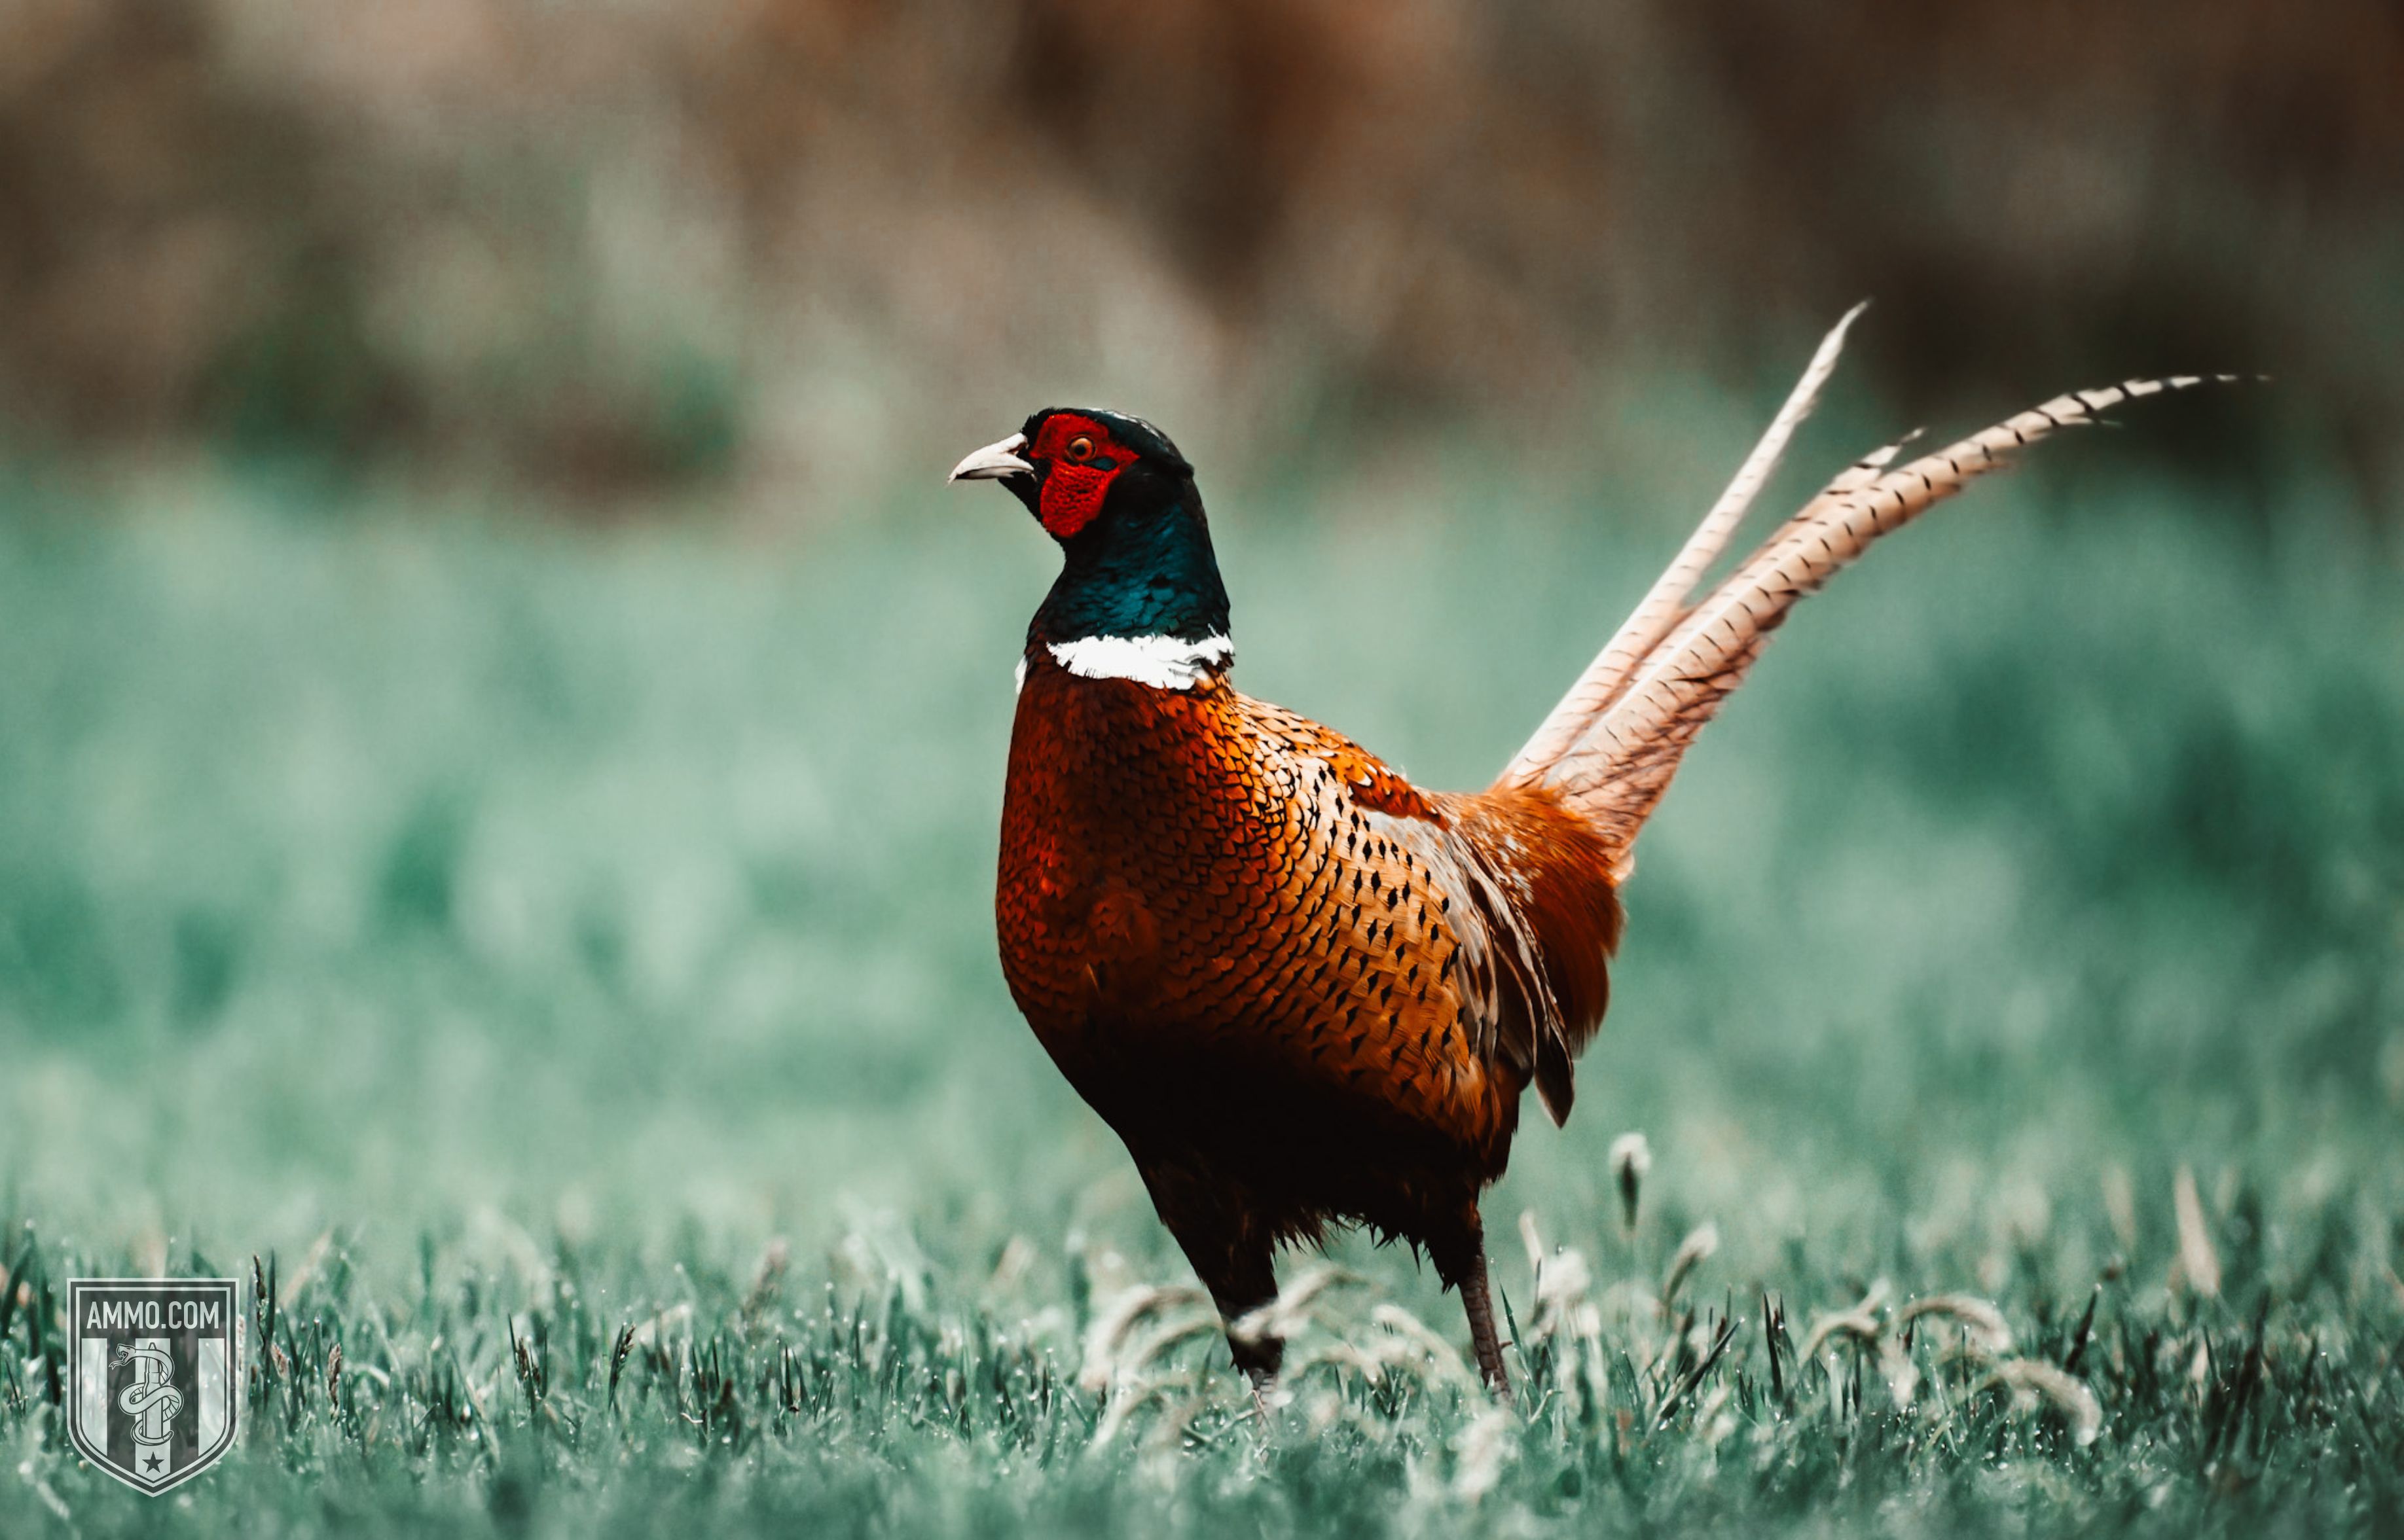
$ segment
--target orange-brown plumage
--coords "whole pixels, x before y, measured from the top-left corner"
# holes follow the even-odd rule
[[[1468,794],[1425,792],[1337,732],[1232,688],[1225,603],[1190,465],[1155,428],[1111,412],[1048,410],[954,473],[1004,481],[1063,546],[1065,570],[1029,628],[1009,758],[996,895],[1001,962],[1015,1002],[1063,1074],[1125,1142],[1165,1223],[1231,1323],[1275,1297],[1274,1250],[1348,1222],[1421,1246],[1467,1306],[1481,1370],[1508,1394],[1488,1295],[1477,1196],[1505,1170],[1523,1093],[1532,1086],[1557,1120],[1571,1111],[1573,1063],[1602,1019],[1632,841],[1690,742],[1795,602],[1859,552],[2014,448],[2155,383],[2065,398],[1892,473],[1887,451],[1847,472],[1701,603],[1686,599],[1833,364],[1841,325],[1753,458],[1661,582],[1489,790]],[[1265,1380],[1279,1362],[1275,1339],[1230,1333],[1237,1363]]]
[[[1551,1011],[1566,1050],[1590,1034],[1604,1006],[1603,964],[1619,923],[1600,840],[1544,791],[1428,797],[1341,735],[1212,680],[1185,692],[1077,675],[1046,658],[1031,665],[1018,701],[1005,803],[996,913],[1006,978],[1040,1039],[1097,1105],[1124,1094],[1103,1081],[1156,1053],[1231,1053],[1325,1100],[1328,1115],[1428,1136],[1485,1182],[1502,1173],[1520,1093],[1537,1070],[1537,1024]],[[1458,873],[1474,864],[1525,887],[1543,975],[1534,999],[1516,975],[1494,976],[1489,922]]]
[[[1547,792],[1429,797],[1340,734],[1211,680],[1183,691],[1076,674],[1045,655],[1029,661],[1013,727],[1001,839],[996,917],[1005,974],[1020,1009],[1066,1076],[1127,1143],[1159,1211],[1231,1319],[1274,1297],[1269,1260],[1277,1243],[1317,1238],[1329,1220],[1358,1221],[1426,1246],[1448,1283],[1461,1283],[1478,1259],[1477,1192],[1503,1172],[1522,1092],[1542,1068],[1565,1111],[1569,1059],[1600,1021],[1619,917],[1600,842]],[[1533,922],[1525,965],[1497,956],[1496,895]],[[1274,1353],[1245,1344],[1246,1367],[1274,1367]]]

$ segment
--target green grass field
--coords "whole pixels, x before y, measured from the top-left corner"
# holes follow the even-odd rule
[[[1614,1004],[1565,1131],[1532,1117],[1487,1210],[1526,1392],[1512,1416],[1475,1392],[1457,1307],[1406,1255],[1350,1241],[1286,1265],[1298,1335],[1292,1402],[1265,1435],[1115,1142],[1063,1086],[1014,1015],[993,959],[988,903],[1013,658],[1052,556],[1002,496],[910,484],[887,505],[772,533],[706,514],[608,534],[237,471],[11,483],[0,561],[0,1535],[942,1533],[2395,1533],[2404,1497],[2404,579],[2335,493],[2299,486],[2253,521],[2075,443],[1901,536],[1806,608],[1695,758],[1642,848]],[[1434,784],[1481,784],[1650,577],[1743,444],[1736,418],[1590,493],[1525,493],[1467,452],[1365,491],[1211,484],[1247,688],[1326,718]],[[78,1464],[54,1407],[58,1301],[85,1271],[252,1271],[260,1263],[245,1438],[217,1471],[154,1503]],[[1634,1229],[1624,1228],[1607,1151],[1641,1130],[1654,1155]],[[1861,447],[1815,429],[1810,465]]]

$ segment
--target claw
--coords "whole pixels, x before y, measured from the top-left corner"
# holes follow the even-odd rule
[[[1279,1409],[1288,1398],[1279,1390],[1277,1375],[1270,1371],[1252,1369],[1247,1371],[1257,1426],[1265,1437],[1274,1434],[1279,1422]]]

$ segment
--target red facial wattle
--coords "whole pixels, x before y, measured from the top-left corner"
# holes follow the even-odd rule
[[[1080,464],[1055,460],[1042,482],[1039,517],[1047,531],[1059,539],[1068,539],[1081,531],[1099,513],[1117,467],[1108,463]]]
[[[1041,523],[1055,537],[1065,540],[1074,536],[1098,516],[1114,478],[1131,458],[1111,442],[1102,424],[1071,413],[1060,413],[1046,421],[1027,454],[1045,467],[1038,511]]]

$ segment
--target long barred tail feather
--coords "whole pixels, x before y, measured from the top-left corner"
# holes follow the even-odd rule
[[[1824,339],[1803,375],[1728,486],[1636,608],[1505,768],[1497,784],[1526,786],[1541,779],[1544,770],[1572,748],[1620,690],[1637,664],[1663,640],[1683,615],[1688,596],[1720,553],[1775,470],[1794,432],[1815,408],[1820,392],[1833,373],[1849,329],[1868,304],[1866,300],[1851,308]]]
[[[1838,473],[1827,485],[1772,536],[1773,544],[1813,520],[1838,499],[1866,488],[1880,478],[1896,454],[1922,437],[1924,429],[1916,428],[1899,439],[1868,453]]]
[[[1547,756],[1530,753],[1549,744],[1532,742],[1503,773],[1506,784],[1545,784],[1600,830],[1614,854],[1615,881],[1631,869],[1634,839],[1666,790],[1687,747],[1742,680],[1772,631],[1798,604],[1876,542],[2027,447],[2061,429],[2094,423],[2099,414],[2126,400],[2237,379],[2232,374],[2143,380],[2065,395],[1894,470],[1885,468],[1902,445],[1890,446],[1847,468],[1694,608],[1683,610],[1593,710],[1572,742]]]

